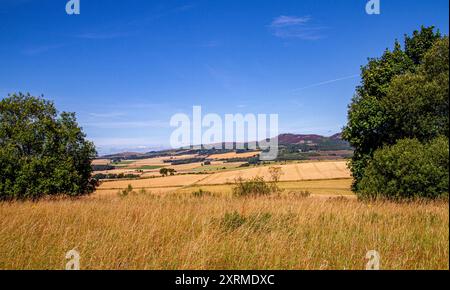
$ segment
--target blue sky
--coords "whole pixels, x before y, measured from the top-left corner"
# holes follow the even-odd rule
[[[0,0],[0,97],[19,91],[43,96],[54,101],[60,111],[74,111],[90,140],[94,140],[101,154],[124,150],[141,151],[168,147],[170,135],[173,129],[168,126],[171,116],[177,113],[191,113],[193,105],[202,105],[204,113],[278,113],[280,120],[280,132],[331,134],[339,132],[346,122],[347,107],[359,82],[359,69],[369,56],[379,56],[385,48],[392,47],[393,42],[423,25],[434,25],[448,35],[449,0],[416,1],[410,0],[381,0],[381,15],[367,15],[365,11],[366,0],[226,0],[165,0],[161,1],[143,0],[114,1],[108,0],[81,0],[81,14],[69,16],[65,12],[66,0]]]

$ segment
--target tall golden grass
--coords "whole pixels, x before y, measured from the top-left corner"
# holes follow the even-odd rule
[[[293,194],[247,199],[233,198],[228,195],[217,195],[198,197],[183,193],[163,195],[140,193],[125,197],[111,196],[95,196],[81,199],[0,204],[0,269],[65,269],[65,253],[74,248],[81,254],[81,269],[364,269],[367,262],[365,256],[368,251],[375,250],[381,254],[381,269],[449,269],[449,206],[447,202],[413,203],[400,204],[387,202],[363,203],[353,199],[337,198],[332,199],[306,198]],[[237,217],[238,222],[227,220],[231,215]]]

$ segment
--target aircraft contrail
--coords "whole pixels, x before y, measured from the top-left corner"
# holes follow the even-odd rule
[[[310,85],[300,88],[292,90],[291,92],[295,92],[304,90],[310,88],[316,87],[332,83],[349,79],[355,78],[360,76],[359,74],[355,74],[355,75],[348,76],[335,79],[321,82]]]

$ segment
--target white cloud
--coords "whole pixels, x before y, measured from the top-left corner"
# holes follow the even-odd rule
[[[284,27],[288,26],[301,25],[309,22],[312,19],[308,16],[301,17],[291,16],[279,16],[273,20],[270,26],[273,27]]]
[[[298,16],[279,16],[273,20],[269,26],[271,33],[276,37],[286,39],[318,40],[324,37],[323,32],[327,27],[318,26],[311,23],[312,19],[310,16],[296,17]]]

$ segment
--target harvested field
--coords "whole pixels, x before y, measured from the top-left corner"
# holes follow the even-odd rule
[[[129,184],[133,186],[133,188],[152,188],[175,187],[179,187],[192,185],[208,176],[206,175],[176,175],[178,176],[173,176],[152,178],[131,180],[123,180],[111,181],[103,182],[98,189],[98,191],[114,189],[125,189]]]
[[[96,166],[97,164],[97,166],[100,165],[109,165],[111,161],[108,159],[95,159],[94,161],[93,159],[92,165]]]
[[[334,179],[332,180],[324,180],[302,181],[296,181],[282,182],[278,183],[278,187],[284,191],[280,194],[284,196],[289,195],[293,195],[304,192],[308,192],[313,195],[322,196],[345,196],[354,198],[355,196],[351,190],[352,179]],[[232,184],[212,185],[203,185],[198,184],[176,189],[175,193],[188,194],[200,190],[211,192],[217,195],[226,196],[231,196],[233,186]]]
[[[312,180],[333,179],[350,178],[350,174],[345,161],[337,161],[335,162],[320,162],[302,163],[282,165],[276,165],[282,169],[281,181]],[[269,166],[258,166],[253,168],[235,171],[220,172],[210,176],[199,183],[202,184],[221,184],[234,182],[237,177],[241,177],[247,179],[259,176],[263,177],[267,180],[270,180]]]
[[[232,152],[228,153],[218,154],[211,155],[207,158],[215,160],[220,160],[236,158],[248,158],[253,157],[261,153],[259,152],[249,152],[241,153]]]
[[[237,177],[241,177],[247,179],[259,176],[263,177],[269,181],[270,179],[269,166],[259,166],[254,168],[224,171],[208,174],[193,174],[164,177],[160,177],[159,170],[144,173],[143,177],[148,177],[157,176],[157,178],[146,178],[135,180],[125,180],[109,181],[105,182],[100,186],[99,190],[112,189],[124,189],[130,184],[135,188],[158,188],[166,186],[175,187],[189,186],[194,184],[203,185],[211,185],[233,183]],[[316,162],[314,163],[304,163],[281,165],[282,171],[281,181],[327,180],[332,179],[347,179],[351,177],[345,162]],[[193,167],[193,164],[174,166],[169,167],[175,169],[180,172],[183,170],[189,170],[189,165]],[[200,168],[200,163],[196,166]]]

